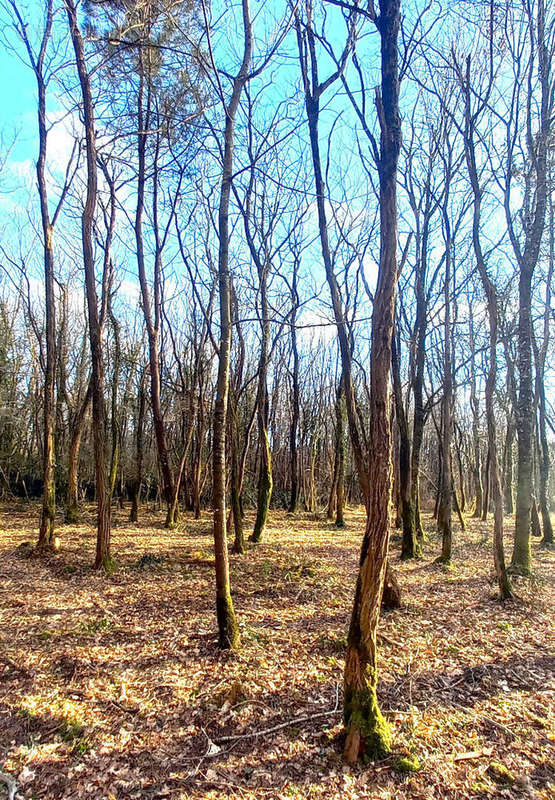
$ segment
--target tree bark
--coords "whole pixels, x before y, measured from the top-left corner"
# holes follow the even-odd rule
[[[145,388],[144,384],[145,380],[145,372],[142,372],[140,379],[138,393],[138,407],[135,431],[135,445],[136,449],[135,468],[135,473],[132,490],[130,517],[130,522],[138,522],[140,499],[143,476],[144,444],[144,424],[146,401]]]
[[[343,381],[341,380],[337,392],[335,407],[336,419],[336,442],[337,464],[337,478],[335,488],[335,495],[336,499],[335,506],[335,523],[336,527],[341,528],[345,527],[344,513],[345,497],[344,479],[345,461],[344,420],[344,400]]]
[[[401,122],[399,112],[399,84],[397,42],[400,23],[400,0],[379,0],[380,13],[375,22],[380,36],[381,56],[381,90],[376,99],[381,134],[379,159],[380,259],[374,303],[371,340],[369,498],[367,523],[360,556],[360,565],[348,638],[344,677],[344,718],[347,734],[344,753],[349,762],[357,761],[361,753],[371,757],[389,752],[391,748],[391,734],[379,708],[377,697],[378,668],[376,639],[387,559],[390,525],[389,512],[391,488],[391,455],[389,379],[397,279],[397,168],[401,142]]]
[[[493,558],[501,600],[508,599],[512,594],[505,564],[503,537],[503,496],[499,465],[494,401],[497,371],[498,315],[498,301],[495,286],[489,275],[481,241],[481,214],[482,188],[480,184],[475,152],[474,133],[475,116],[471,110],[471,62],[468,56],[466,63],[466,81],[461,74],[465,107],[464,145],[466,162],[473,194],[473,218],[472,235],[473,247],[477,265],[487,302],[489,327],[489,360],[485,396],[488,437],[488,480],[491,484],[494,512]],[[487,511],[487,499],[483,509]]]
[[[261,350],[258,371],[257,402],[257,415],[260,458],[257,503],[257,510],[254,528],[250,540],[257,543],[261,540],[265,529],[273,487],[272,460],[268,431],[268,397],[267,384],[268,354],[270,326],[267,293],[267,282],[269,263],[257,263],[258,271],[261,308]]]
[[[231,595],[227,543],[226,492],[226,427],[229,384],[230,357],[232,328],[231,321],[231,293],[229,267],[229,209],[232,178],[235,119],[242,92],[247,80],[252,51],[252,30],[248,0],[242,0],[242,9],[244,49],[241,67],[233,81],[231,97],[225,108],[224,150],[218,219],[219,248],[218,257],[218,280],[220,315],[220,329],[218,359],[218,369],[213,427],[213,504],[216,587],[216,606],[219,634],[219,645],[221,649],[234,648],[240,646],[240,637]]]
[[[73,0],[64,0],[68,18],[70,33],[75,54],[82,99],[86,146],[87,187],[85,204],[82,216],[82,241],[91,351],[93,426],[97,506],[97,536],[95,568],[111,569],[110,539],[111,529],[111,512],[109,498],[108,476],[106,469],[106,411],[104,393],[104,368],[102,348],[102,334],[96,289],[93,235],[94,218],[97,196],[97,159],[94,112],[90,81],[86,65],[82,36],[78,26],[76,6]]]
[[[401,506],[402,530],[402,537],[401,558],[405,559],[421,557],[422,552],[415,521],[411,487],[411,453],[409,429],[403,401],[400,371],[399,339],[394,332],[392,343],[392,374],[397,428],[399,436],[399,490]]]
[[[518,447],[516,509],[514,544],[510,569],[518,574],[529,575],[531,571],[530,522],[532,490],[532,451],[535,408],[533,403],[532,370],[532,281],[535,268],[538,261],[544,228],[547,202],[547,153],[551,119],[551,99],[553,92],[545,28],[545,9],[543,0],[539,0],[537,7],[537,19],[533,20],[530,12],[530,41],[537,50],[540,84],[540,95],[538,102],[540,109],[539,129],[534,136],[527,135],[531,173],[526,180],[535,184],[535,204],[533,209],[523,208],[523,216],[527,220],[524,247],[520,247],[514,231],[508,185],[505,200],[505,207],[510,237],[519,266],[518,367],[519,376],[518,401],[516,419]],[[532,92],[531,79],[527,84],[527,91]],[[524,197],[529,197],[531,192],[526,192]]]
[[[299,303],[299,298],[297,285],[298,279],[298,260],[295,256],[294,263],[291,290],[292,309],[291,314],[291,346],[293,361],[291,403],[292,408],[291,417],[290,440],[290,474],[291,490],[288,510],[290,514],[296,511],[298,500],[298,481],[299,477],[298,448],[297,440],[300,415],[299,359],[296,325],[297,311]]]

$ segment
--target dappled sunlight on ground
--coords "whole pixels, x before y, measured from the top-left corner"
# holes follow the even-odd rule
[[[398,535],[392,541],[392,560],[404,592],[404,608],[384,615],[381,625],[381,703],[395,731],[397,751],[388,761],[350,769],[341,763],[340,712],[344,649],[364,518],[361,510],[347,510],[347,529],[338,531],[322,516],[273,512],[264,541],[244,556],[230,556],[233,592],[244,644],[237,655],[216,651],[212,539],[209,514],[197,521],[183,514],[176,532],[162,529],[163,515],[145,511],[141,524],[127,524],[127,511],[116,511],[112,545],[119,567],[110,578],[92,572],[94,534],[92,508],[81,526],[60,526],[62,550],[44,562],[27,556],[20,543],[35,539],[38,507],[3,507],[1,532],[0,657],[0,765],[19,780],[21,796],[32,798],[306,798],[437,798],[549,796],[549,780],[553,781],[553,658],[552,615],[554,554],[534,544],[535,574],[532,582],[519,580],[517,601],[502,605],[495,599],[490,524],[470,520],[466,534],[455,528],[453,564],[449,568],[433,563],[440,546],[433,532],[420,562],[400,563]],[[422,768],[413,774],[399,771],[399,757],[415,752]],[[516,782],[504,787],[491,762],[498,762],[510,771]]]

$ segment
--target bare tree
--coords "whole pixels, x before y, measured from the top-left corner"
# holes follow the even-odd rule
[[[78,25],[76,4],[71,0],[64,0],[76,63],[82,99],[86,150],[86,164],[87,184],[85,205],[82,215],[82,241],[91,353],[92,375],[92,404],[97,510],[97,538],[95,568],[109,570],[111,566],[110,539],[111,533],[111,512],[107,469],[106,410],[104,391],[105,377],[102,344],[102,329],[96,288],[93,231],[95,211],[97,200],[97,156],[94,109],[89,72],[87,68],[82,35]]]

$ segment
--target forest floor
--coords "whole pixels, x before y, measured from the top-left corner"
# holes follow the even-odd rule
[[[348,529],[339,530],[318,515],[272,513],[265,540],[245,556],[231,556],[233,594],[243,638],[238,654],[217,652],[210,515],[197,522],[184,515],[176,532],[161,528],[162,516],[146,512],[140,525],[128,524],[125,511],[116,511],[112,545],[120,566],[109,578],[92,572],[94,537],[92,509],[85,525],[60,527],[62,550],[45,561],[29,557],[19,545],[36,537],[38,507],[11,506],[0,510],[0,769],[16,778],[21,798],[243,798],[248,800],[304,798],[553,798],[555,741],[553,618],[555,555],[534,543],[534,579],[517,583],[518,600],[500,605],[492,575],[491,524],[469,520],[466,534],[455,528],[453,564],[447,567],[434,563],[440,547],[434,531],[421,561],[400,563],[398,536],[392,541],[392,560],[404,592],[404,607],[382,616],[380,699],[395,734],[396,751],[388,760],[348,769],[341,760],[341,692],[345,642],[364,518],[361,510],[347,510]],[[402,772],[411,754],[417,755],[420,771]],[[513,522],[507,519],[507,551]]]

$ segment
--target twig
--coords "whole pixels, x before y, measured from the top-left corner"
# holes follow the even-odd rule
[[[287,721],[271,727],[249,733],[231,736],[223,737],[214,742],[217,745],[227,742],[237,741],[242,739],[259,737],[298,724],[327,716],[331,716],[339,712],[339,686],[336,684],[336,701],[334,709],[300,717],[293,718]]]
[[[377,638],[387,644],[401,649],[405,649],[405,645],[397,641],[390,638],[383,633],[378,631]]]
[[[488,717],[483,717],[483,720],[488,723],[509,735],[514,739],[516,735],[511,729],[501,723],[494,720]]]

